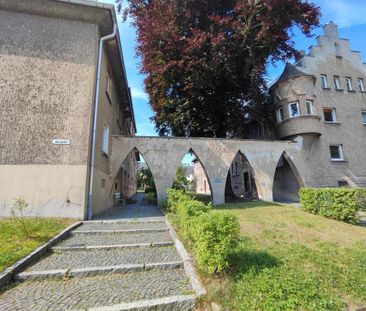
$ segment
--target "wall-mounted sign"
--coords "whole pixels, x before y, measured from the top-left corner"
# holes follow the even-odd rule
[[[70,145],[71,143],[71,141],[66,139],[54,139],[52,142],[52,144],[57,145]]]

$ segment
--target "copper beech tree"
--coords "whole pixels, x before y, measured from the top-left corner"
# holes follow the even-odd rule
[[[153,119],[160,135],[215,137],[226,137],[227,133],[233,133],[239,137],[245,137],[249,127],[271,119],[270,106],[266,99],[267,90],[265,80],[267,65],[271,62],[297,57],[298,53],[294,46],[292,28],[297,25],[305,35],[311,36],[312,28],[319,25],[319,8],[308,1],[302,0],[117,0],[120,12],[132,18],[138,34],[137,54],[142,57],[141,72],[146,74],[145,85],[155,115]]]

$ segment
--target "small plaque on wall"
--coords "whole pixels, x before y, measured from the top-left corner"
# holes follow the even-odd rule
[[[71,143],[71,141],[66,139],[54,139],[52,142],[52,144],[57,145],[70,145]]]

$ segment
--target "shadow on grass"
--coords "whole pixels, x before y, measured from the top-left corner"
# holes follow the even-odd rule
[[[235,278],[250,271],[253,272],[258,273],[264,269],[272,268],[280,266],[282,263],[278,259],[274,257],[266,251],[261,251],[253,249],[250,249],[244,245],[240,244],[236,248],[231,255],[230,259],[232,268],[228,274],[230,277]]]
[[[250,201],[235,203],[230,203],[222,205],[218,205],[214,207],[214,210],[223,210],[240,209],[244,209],[260,207],[280,206],[282,205],[277,203],[272,202],[262,201],[258,200],[260,201]]]

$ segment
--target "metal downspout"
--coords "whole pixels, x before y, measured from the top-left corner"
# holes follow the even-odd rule
[[[93,125],[91,148],[90,173],[89,180],[89,187],[87,209],[87,219],[91,220],[93,215],[92,206],[93,187],[93,183],[95,164],[95,153],[96,137],[98,116],[99,106],[100,82],[101,74],[101,68],[103,52],[104,42],[108,40],[112,39],[116,36],[117,32],[117,25],[118,24],[114,23],[113,28],[113,32],[109,35],[100,38],[99,47],[97,69],[97,74],[95,94],[94,110]]]

